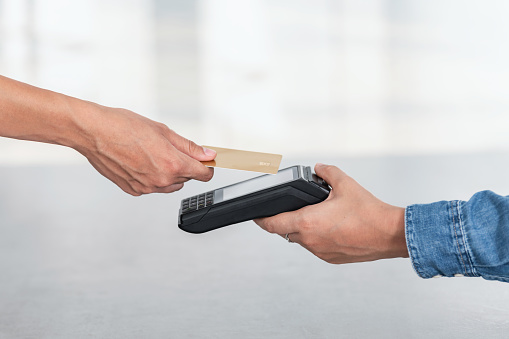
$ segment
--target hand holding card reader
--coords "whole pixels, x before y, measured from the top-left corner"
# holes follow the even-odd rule
[[[182,200],[179,216],[179,226],[182,230],[192,233],[202,233],[233,224],[258,218],[273,216],[280,213],[299,209],[305,206],[318,203],[326,199],[330,191],[330,187],[326,182],[311,171],[310,167],[297,165],[280,170],[275,175],[267,174]]]

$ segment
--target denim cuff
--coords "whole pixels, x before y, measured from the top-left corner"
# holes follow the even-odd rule
[[[460,276],[479,276],[475,271],[472,261],[468,252],[464,224],[462,219],[461,206],[462,201],[442,201],[429,204],[419,204],[408,206],[405,212],[405,227],[407,247],[414,270],[421,278],[428,278],[445,276],[449,277]]]

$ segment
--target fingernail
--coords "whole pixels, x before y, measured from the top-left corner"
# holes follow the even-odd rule
[[[321,163],[316,163],[315,167],[320,167],[327,166],[325,164]]]
[[[202,147],[203,149],[204,154],[208,156],[214,156],[216,155],[216,151],[213,150],[208,148]]]

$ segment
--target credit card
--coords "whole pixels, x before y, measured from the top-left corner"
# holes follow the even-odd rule
[[[211,161],[201,161],[205,166],[226,168],[240,170],[250,171],[273,174],[277,173],[282,159],[282,155],[239,150],[207,146],[203,146],[217,152],[216,158]]]

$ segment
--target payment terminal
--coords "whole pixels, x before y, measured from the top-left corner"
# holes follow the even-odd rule
[[[178,225],[182,230],[192,233],[204,233],[225,226],[253,219],[272,216],[284,212],[297,210],[305,206],[318,203],[326,199],[330,191],[329,185],[322,179],[312,172],[310,167],[297,165],[277,171],[275,175],[269,174],[260,176],[185,199],[181,202]]]

